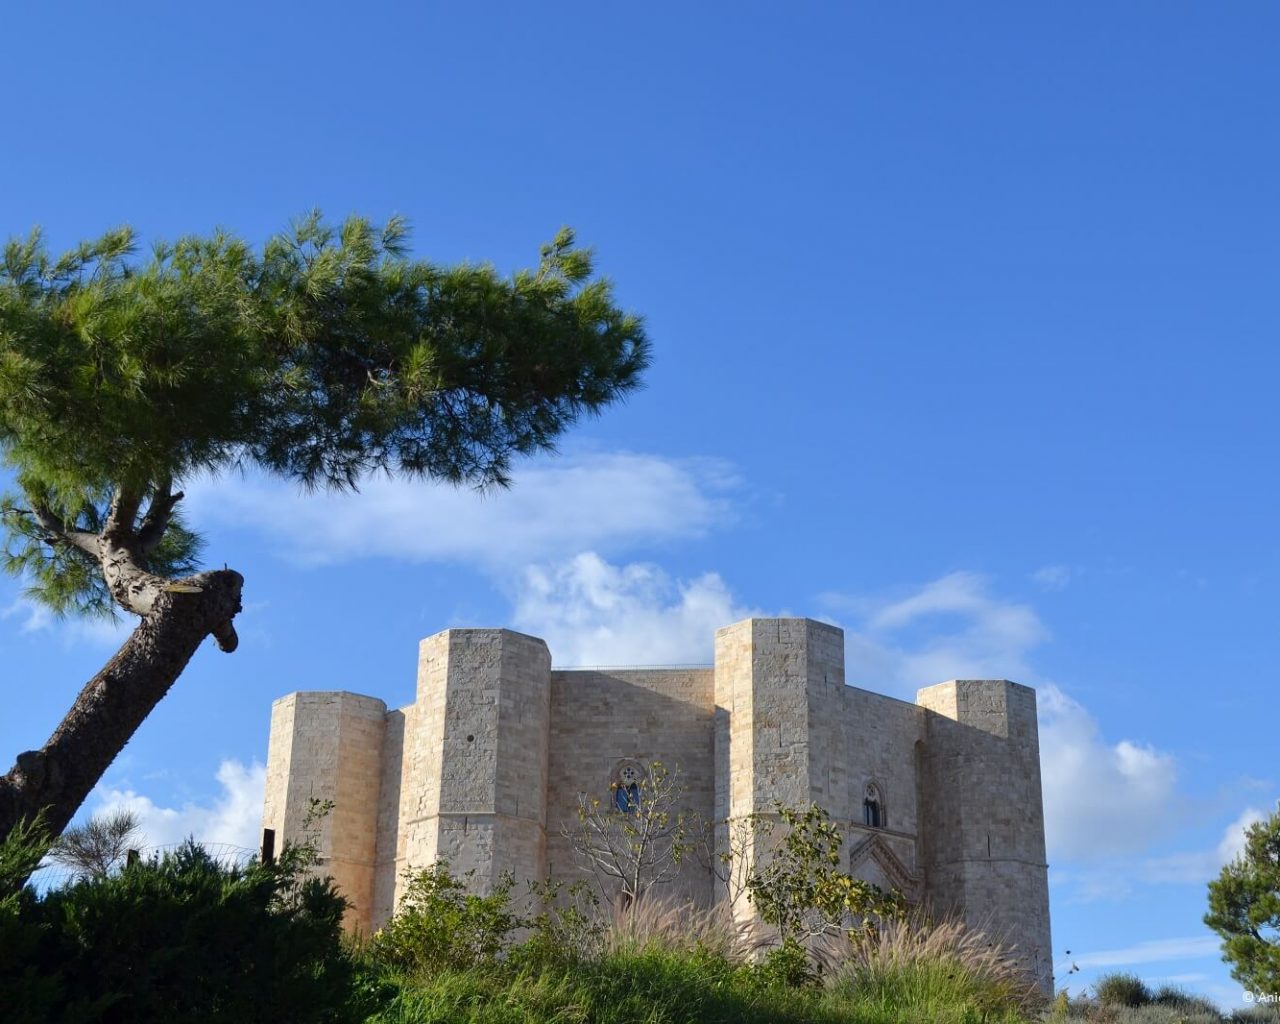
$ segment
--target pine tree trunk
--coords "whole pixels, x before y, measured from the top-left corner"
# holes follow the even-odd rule
[[[146,717],[174,683],[206,636],[214,634],[223,650],[234,650],[235,634],[230,621],[239,610],[243,577],[230,569],[200,574],[180,581],[189,592],[162,592],[123,646],[81,692],[42,750],[22,753],[8,774],[0,778],[0,840],[22,819],[31,819],[43,809],[52,836],[61,832]]]

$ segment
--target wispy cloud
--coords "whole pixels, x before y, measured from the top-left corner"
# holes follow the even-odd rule
[[[868,686],[887,687],[912,697],[917,688],[954,678],[1004,677],[1029,681],[1033,674],[1027,662],[1028,653],[1049,638],[1049,632],[1029,604],[995,597],[985,576],[968,572],[953,572],[920,586],[905,595],[879,601],[826,594],[827,604],[855,615],[855,621],[848,631],[861,662],[851,662],[846,675],[855,682],[864,669]]]
[[[1226,826],[1218,843],[1213,847],[1205,850],[1177,853],[1147,859],[1143,861],[1139,873],[1147,881],[1161,883],[1205,884],[1217,875],[1223,866],[1237,858],[1244,850],[1247,829],[1252,825],[1265,819],[1266,813],[1256,808],[1248,807],[1236,819]]]
[[[1075,575],[1075,570],[1068,566],[1059,564],[1050,564],[1042,567],[1031,574],[1031,580],[1044,589],[1050,591],[1061,591],[1066,589]]]
[[[372,556],[414,561],[453,561],[507,568],[569,557],[588,550],[614,552],[679,538],[697,537],[733,517],[729,497],[738,483],[729,464],[711,459],[672,459],[640,453],[608,452],[564,457],[519,469],[509,490],[486,493],[419,481],[373,477],[356,494],[302,493],[292,484],[260,476],[197,481],[188,488],[187,503],[199,522],[235,528],[248,526],[267,533],[285,558],[304,566],[322,566]]]
[[[1211,935],[1144,941],[1127,947],[1084,954],[1074,957],[1073,961],[1082,968],[1101,967],[1119,967],[1217,956],[1220,951],[1220,939]]]
[[[123,614],[114,618],[74,616],[60,617],[48,608],[26,597],[20,597],[0,611],[0,621],[14,620],[17,624],[19,633],[24,635],[43,634],[55,635],[68,647],[85,643],[108,648],[116,648],[123,644],[136,626],[138,620]]]

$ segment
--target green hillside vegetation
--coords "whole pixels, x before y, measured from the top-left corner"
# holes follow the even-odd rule
[[[1036,1021],[1196,1024],[1224,1019],[1209,1005],[1169,989],[1152,993],[1136,979],[1108,981],[1095,999],[1060,1000],[1047,1007],[1026,982],[1017,958],[955,922],[896,915],[824,940],[807,952],[796,943],[763,939],[718,910],[702,911],[649,896],[624,909],[606,910],[586,889],[504,883],[487,895],[475,895],[441,863],[414,876],[389,927],[363,942],[344,938],[339,924],[347,901],[326,881],[314,877],[311,850],[290,847],[275,864],[226,865],[194,844],[41,894],[20,886],[48,848],[39,828],[25,828],[0,843],[0,1019],[9,1022],[320,1022],[380,1024],[739,1024],[799,1022],[1013,1024]],[[1236,1020],[1280,1020],[1263,1015]]]

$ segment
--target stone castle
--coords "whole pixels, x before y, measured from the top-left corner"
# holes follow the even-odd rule
[[[1049,913],[1035,691],[1005,680],[953,680],[921,689],[914,704],[845,685],[842,630],[810,619],[752,618],[717,630],[713,668],[558,670],[543,640],[502,629],[450,629],[421,641],[415,703],[390,711],[380,699],[346,692],[295,692],[275,701],[272,712],[263,825],[282,840],[298,839],[313,798],[333,801],[333,810],[317,825],[324,866],[353,903],[347,924],[368,933],[389,919],[401,891],[403,872],[447,857],[452,871],[472,871],[481,886],[508,871],[517,879],[585,878],[560,825],[576,823],[580,795],[597,796],[606,807],[652,761],[680,769],[688,809],[707,821],[731,820],[784,805],[820,804],[844,832],[849,873],[943,911],[957,911],[1014,943],[1044,984],[1050,971]],[[682,893],[706,905],[720,896],[712,869],[686,861],[677,883]]]

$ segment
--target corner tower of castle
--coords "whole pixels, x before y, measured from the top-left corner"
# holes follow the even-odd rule
[[[352,901],[347,926],[367,933],[381,926],[395,909],[406,869],[426,867],[440,858],[484,888],[508,871],[518,879],[576,880],[585,876],[560,828],[575,821],[580,794],[606,801],[621,765],[657,762],[680,769],[688,811],[721,823],[785,806],[821,805],[845,834],[845,866],[852,874],[994,931],[1026,958],[1028,971],[1049,985],[1049,911],[1034,690],[1003,680],[955,680],[927,687],[912,704],[846,685],[842,631],[811,619],[755,618],[722,628],[715,636],[715,667],[688,669],[554,670],[544,641],[502,629],[451,629],[421,641],[416,702],[389,712],[380,700],[344,692],[292,693],[273,704],[264,821],[282,841],[299,840],[311,828],[327,870]],[[710,868],[686,861],[675,892],[704,904],[723,897]],[[333,812],[308,826],[303,825],[313,800],[333,801]]]

